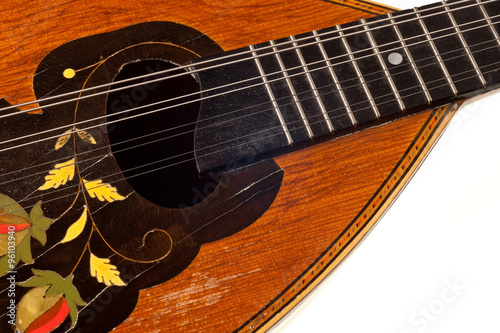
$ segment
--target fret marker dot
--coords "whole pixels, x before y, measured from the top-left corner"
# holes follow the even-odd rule
[[[402,63],[403,62],[403,58],[401,54],[394,52],[392,53],[390,53],[388,57],[388,61],[393,65],[398,65]]]
[[[74,77],[76,73],[74,69],[70,68],[68,68],[64,70],[63,75],[65,78],[70,79]]]

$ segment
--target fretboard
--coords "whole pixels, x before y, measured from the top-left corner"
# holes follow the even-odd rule
[[[446,103],[453,99],[471,96],[497,87],[500,82],[500,0],[479,0],[473,1],[455,0],[381,16],[259,44],[220,54],[194,62],[192,68],[198,77],[202,90],[202,103],[195,136],[195,155],[200,172],[227,165],[235,161],[252,160],[255,156],[302,143],[327,135],[337,135],[392,119],[426,108]]]

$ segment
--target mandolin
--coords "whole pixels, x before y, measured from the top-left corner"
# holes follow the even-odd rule
[[[496,89],[500,83],[500,2],[496,0],[455,0],[403,11],[366,1],[327,1],[303,0],[292,4],[270,1],[258,3],[185,1],[182,5],[149,2],[65,2],[3,5],[1,49],[0,118],[0,251],[2,331],[49,332],[163,331],[168,332],[252,332],[268,330],[325,278],[374,226],[412,176],[465,99]]]

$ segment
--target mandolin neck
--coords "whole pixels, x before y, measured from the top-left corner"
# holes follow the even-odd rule
[[[500,0],[461,1],[446,2],[371,18],[352,23],[263,43],[201,59],[193,63],[192,70],[198,76],[202,89],[202,103],[195,136],[195,155],[200,172],[227,165],[230,161],[241,160],[301,143],[311,142],[315,138],[331,134],[337,135],[399,117],[406,113],[446,103],[454,99],[472,96],[497,87],[500,82]]]

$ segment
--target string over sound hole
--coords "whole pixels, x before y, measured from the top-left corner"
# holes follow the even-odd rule
[[[154,203],[168,208],[180,208],[197,204],[215,189],[218,181],[213,179],[200,179],[196,170],[193,151],[194,131],[199,109],[199,86],[194,77],[170,62],[155,60],[147,60],[126,64],[116,77],[114,82],[150,74],[147,78],[140,79],[114,86],[113,90],[126,86],[126,89],[110,93],[107,100],[108,134],[113,154],[125,178],[137,193]],[[161,74],[167,70],[168,74]]]

